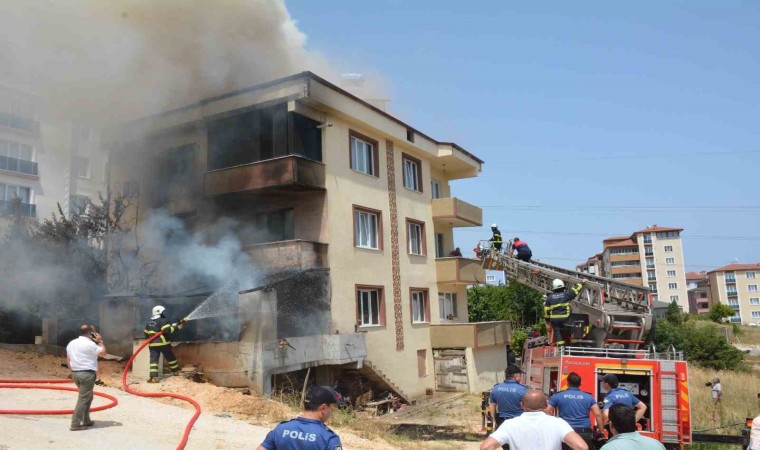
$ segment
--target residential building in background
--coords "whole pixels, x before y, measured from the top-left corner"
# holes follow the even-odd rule
[[[587,259],[587,261],[576,266],[576,271],[587,273],[592,275],[601,276],[602,254],[600,253]]]
[[[710,296],[713,302],[718,302],[732,307],[735,311],[735,315],[729,319],[732,323],[751,324],[760,324],[760,262],[750,264],[731,264],[707,272],[709,279]]]
[[[709,283],[709,277],[707,272],[686,272],[687,291],[689,302],[689,314],[702,314],[709,313],[712,304]]]
[[[180,361],[203,363],[204,373],[219,385],[248,386],[264,394],[306,374],[309,367],[320,384],[342,385],[358,373],[409,400],[433,389],[480,391],[500,381],[506,362],[504,347],[511,337],[508,322],[468,323],[467,286],[487,282],[480,260],[454,255],[454,227],[482,226],[482,209],[452,195],[451,181],[479,176],[483,161],[454,143],[438,141],[309,71],[303,73],[211,98],[189,106],[123,125],[109,138],[111,187],[129,193],[139,205],[143,221],[153,211],[167,211],[194,231],[215,229],[222,219],[234,225],[235,235],[258,269],[299,275],[298,283],[272,283],[272,288],[241,292],[239,322],[224,342],[203,342],[203,320],[198,321],[198,339],[176,348]],[[115,303],[129,317],[144,317],[150,310],[142,295]],[[119,313],[100,320],[122,328],[128,340],[135,324],[116,323]],[[179,310],[192,299],[179,297],[172,308]],[[217,357],[221,344],[228,353],[223,362]]]
[[[653,295],[653,300],[669,303],[676,301],[684,311],[688,311],[688,300],[682,242],[680,236],[683,229],[653,225],[642,230],[634,231],[631,235],[611,237],[603,240],[603,250],[600,257],[596,255],[578,266],[579,270],[591,273],[589,263],[594,262],[600,276],[611,278],[631,284],[649,287]]]
[[[86,203],[87,199],[96,200],[99,194],[106,195],[106,153],[100,147],[98,134],[95,130],[64,120],[46,120],[44,99],[23,90],[0,84],[0,217],[0,224],[5,223],[12,210],[13,199],[17,197],[20,201],[20,214],[33,220],[48,218],[56,211],[59,203],[65,213],[76,210]]]

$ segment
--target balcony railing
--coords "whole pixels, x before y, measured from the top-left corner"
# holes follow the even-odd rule
[[[5,156],[0,156],[0,170],[4,170],[14,172],[32,175],[38,175],[38,166],[36,162],[29,161]]]
[[[19,116],[5,113],[0,113],[0,126],[36,133],[40,132],[40,123],[36,120],[24,118]]]
[[[437,283],[449,283],[465,285],[481,284],[485,282],[485,271],[482,267],[480,260],[460,257],[445,257],[436,259]]]
[[[726,277],[725,280],[726,283],[735,283],[736,281],[735,277]]]
[[[294,155],[286,156],[247,164],[210,171],[205,174],[205,194],[210,197],[218,195],[245,192],[254,192],[274,188],[292,190],[325,189],[325,167],[322,163]]]
[[[476,348],[503,345],[509,343],[511,339],[511,322],[505,321],[496,321],[492,322],[485,322],[450,324],[431,324],[430,329],[430,334],[431,346],[434,348]]]
[[[19,212],[21,216],[28,217],[36,218],[36,205],[32,204],[24,203],[19,204]],[[13,215],[15,212],[14,202],[11,200],[0,200],[0,214]]]
[[[482,226],[482,209],[457,198],[452,197],[450,198],[440,198],[432,200],[432,214],[434,220],[449,223],[453,226],[457,227]]]
[[[286,241],[281,241],[250,245],[244,248],[245,252],[251,257],[252,262],[255,266],[281,270],[288,269],[294,269],[303,270],[327,267],[327,256],[328,244],[308,241],[296,240],[288,240]]]
[[[738,295],[738,291],[736,290],[728,290],[726,291],[728,296],[736,296]]]

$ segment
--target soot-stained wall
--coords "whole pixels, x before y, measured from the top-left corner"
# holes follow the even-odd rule
[[[331,333],[331,304],[329,278],[329,271],[325,270],[312,270],[282,281],[272,286],[277,292],[277,331],[278,337],[298,337]]]

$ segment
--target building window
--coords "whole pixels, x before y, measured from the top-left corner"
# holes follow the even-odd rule
[[[665,246],[664,249],[665,252],[673,252],[673,247],[671,246]]]
[[[418,376],[421,378],[427,376],[427,366],[426,349],[417,350],[418,368]]]
[[[415,134],[413,130],[411,129],[407,129],[406,132],[406,137],[407,141],[414,143],[415,139]]]
[[[679,299],[678,295],[671,295],[670,297],[670,301],[673,302],[678,302],[678,297]]]
[[[357,321],[360,326],[379,326],[384,325],[385,320],[383,300],[383,288],[378,286],[357,286],[356,292],[357,300]]]
[[[452,320],[458,317],[457,310],[457,298],[455,293],[441,292],[443,293],[439,293],[439,316],[441,320]]]
[[[747,273],[746,271],[746,278],[749,279],[755,279],[756,277],[756,272],[752,271],[748,271]]]
[[[11,215],[15,213],[14,199],[18,198],[19,202],[19,214],[28,217],[36,217],[36,205],[32,204],[33,193],[32,188],[0,183],[0,214],[4,214]]]
[[[495,281],[495,275],[486,275],[486,282],[489,283],[494,283]]]
[[[295,223],[294,210],[291,208],[262,212],[258,213],[253,216],[251,223],[255,231],[247,244],[252,244],[268,242],[286,241],[295,239]]]
[[[17,142],[4,140],[0,139],[0,170],[2,170],[33,175],[38,175],[37,163],[32,161],[33,157],[33,147],[30,145],[22,144]]]
[[[737,292],[736,287],[732,286],[732,287],[727,288],[727,295],[730,296],[734,296],[738,295],[738,290]]]
[[[78,177],[83,178],[90,178],[90,159],[85,157],[76,157],[76,172]]]
[[[734,307],[738,308],[739,306],[739,300],[736,298],[729,298],[727,302],[728,305]]]
[[[652,258],[646,258],[646,267],[649,268],[654,268],[655,266],[654,259]]]
[[[657,292],[657,287],[656,283],[650,283],[649,288],[650,288],[650,292]]]
[[[647,233],[643,235],[643,242],[646,244],[651,244],[652,242],[652,238],[651,233]]]
[[[350,131],[350,147],[351,169],[376,177],[378,176],[378,160],[379,156],[377,151],[378,145],[376,141],[352,131]]]
[[[431,193],[432,199],[436,199],[441,198],[441,185],[439,181],[437,180],[431,180]]]
[[[83,214],[86,210],[87,206],[90,201],[89,197],[82,195],[70,195],[69,210],[70,214]]]
[[[752,311],[751,314],[752,318],[760,318],[760,311]]]
[[[669,289],[677,289],[678,287],[677,288],[677,283],[669,283],[668,286]]]
[[[623,248],[613,248],[609,250],[610,255],[611,254],[630,254],[639,253],[639,252],[637,247],[627,247]]]
[[[381,211],[373,210],[354,206],[354,234],[355,246],[361,248],[374,249],[378,250],[382,249],[382,238]]]
[[[653,302],[659,301],[658,300],[658,295],[655,294],[651,296]]]
[[[444,257],[444,235],[441,233],[436,233],[435,236],[435,243],[436,247],[435,250],[436,254],[436,258],[440,258]]]
[[[748,288],[749,292],[758,292],[758,286],[756,285],[749,285]]]
[[[615,261],[611,262],[611,267],[631,267],[640,266],[640,261],[636,260],[634,261]],[[594,266],[594,263],[589,263],[589,266],[592,267]]]
[[[650,246],[646,246],[645,249],[645,255],[653,255],[653,248]]]
[[[725,281],[728,283],[735,283],[735,273],[733,272],[726,272],[725,275]]]
[[[666,264],[670,265],[674,265],[675,263],[675,259],[673,258],[666,258]]]
[[[426,323],[430,322],[430,317],[428,295],[428,289],[412,289],[410,292],[412,316],[412,323]]]
[[[647,272],[647,279],[651,281],[656,280],[656,275],[655,271],[650,271],[652,270],[648,271]]]
[[[425,227],[424,222],[420,222],[409,219],[407,219],[407,232],[408,250],[409,254],[422,256],[426,254],[425,231]]]
[[[676,275],[676,271],[674,270],[668,270],[667,272],[667,276],[670,277],[675,277]]]
[[[749,304],[752,305],[760,305],[760,298],[757,297],[753,297],[749,299]]]
[[[416,191],[422,192],[422,182],[421,161],[408,155],[404,154],[402,155],[403,173],[403,183],[405,188]]]
[[[678,238],[679,236],[679,232],[677,231],[668,231],[666,232],[657,232],[656,234],[658,239],[669,239]]]
[[[741,318],[739,314],[738,313],[736,314],[730,318],[730,322],[733,323],[741,323]]]

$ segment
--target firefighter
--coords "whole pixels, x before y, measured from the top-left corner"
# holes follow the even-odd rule
[[[148,383],[158,383],[158,366],[160,355],[164,354],[164,360],[169,366],[173,375],[178,375],[179,371],[179,365],[171,347],[171,340],[170,335],[184,326],[184,320],[177,323],[171,323],[164,317],[165,307],[158,305],[152,309],[152,317],[146,325],[144,332],[147,339],[159,332],[164,332],[161,336],[149,344],[150,358],[150,371]]]
[[[496,251],[501,252],[503,241],[501,232],[500,232],[496,223],[491,225],[492,234],[492,238],[490,239],[491,245],[491,249]]]
[[[647,407],[643,402],[626,390],[618,387],[618,379],[615,374],[609,373],[602,378],[602,387],[608,391],[603,402],[603,414],[606,422],[609,420],[609,409],[612,405],[621,404],[634,408],[635,412],[635,420],[637,424],[643,417]]]
[[[557,393],[551,396],[548,402],[549,405],[545,412],[552,415],[558,410],[558,416],[566,421],[572,427],[574,431],[580,435],[590,448],[594,448],[594,438],[602,434],[601,429],[603,422],[602,413],[594,397],[590,394],[579,389],[581,384],[581,378],[576,372],[571,372],[567,378],[568,388]],[[592,430],[589,412],[593,414],[596,423]],[[563,444],[563,449],[566,448]]]
[[[526,242],[520,240],[519,237],[515,237],[512,244],[512,248],[516,253],[515,257],[519,260],[527,262],[531,262],[532,256],[532,252]]]
[[[489,410],[496,421],[494,429],[496,429],[506,420],[520,416],[523,410],[520,404],[523,396],[528,389],[527,387],[520,383],[522,371],[516,364],[509,364],[505,372],[505,379],[503,383],[496,384],[492,389],[489,401]]]
[[[553,331],[553,339],[555,344],[559,346],[565,345],[565,339],[563,333],[565,324],[571,313],[571,302],[580,292],[583,286],[588,280],[584,279],[569,290],[565,288],[564,281],[555,278],[552,282],[552,292],[546,295],[544,310],[544,317],[546,321],[550,323]]]

